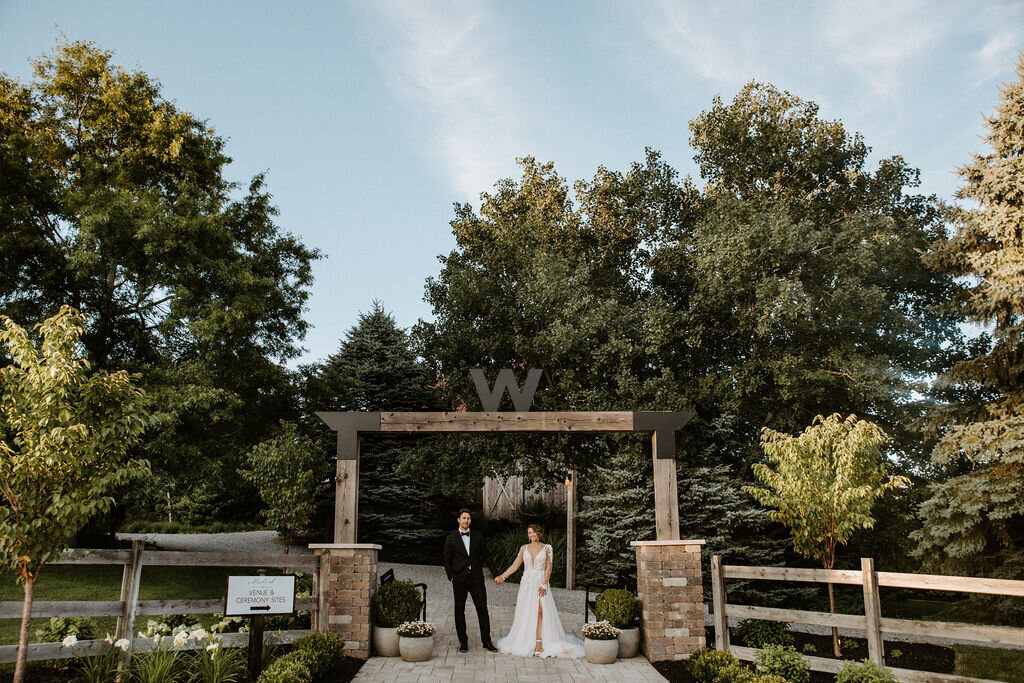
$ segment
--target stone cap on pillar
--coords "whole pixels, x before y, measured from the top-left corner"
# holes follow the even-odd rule
[[[695,545],[702,545],[706,544],[706,540],[702,539],[693,539],[691,540],[665,540],[643,541],[634,541],[630,542],[631,547],[650,546],[672,546]]]
[[[325,543],[321,544],[309,544],[308,547],[312,550],[352,549],[370,549],[381,550],[382,546],[378,544],[360,543]]]

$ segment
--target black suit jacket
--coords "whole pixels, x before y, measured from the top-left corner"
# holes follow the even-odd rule
[[[495,577],[500,573],[496,570],[486,544],[486,537],[480,532],[470,530],[470,551],[467,555],[460,531],[457,529],[446,537],[443,550],[443,564],[449,580],[467,573],[467,569],[472,580],[483,582],[483,564],[485,563]]]

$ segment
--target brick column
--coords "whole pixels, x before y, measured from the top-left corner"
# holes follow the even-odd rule
[[[310,547],[321,560],[317,583],[319,606],[318,631],[338,634],[344,639],[346,652],[350,656],[366,660],[370,655],[371,633],[370,596],[378,581],[378,556],[381,546],[374,544],[311,544]]]
[[[701,549],[705,540],[673,540],[669,541],[638,541],[630,543],[636,550],[637,564],[638,593],[642,607],[643,649],[646,657],[650,662],[685,659],[705,644],[705,633],[701,565]]]

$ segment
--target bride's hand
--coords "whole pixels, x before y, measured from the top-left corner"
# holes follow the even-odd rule
[[[544,597],[546,593],[546,590],[542,587],[538,589],[538,594],[540,597]]]

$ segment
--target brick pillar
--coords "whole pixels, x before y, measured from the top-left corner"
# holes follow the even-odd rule
[[[378,581],[378,553],[382,546],[374,544],[310,544],[310,548],[322,559],[317,582],[319,607],[317,631],[339,634],[344,640],[348,656],[365,659],[370,656],[371,634],[370,596]]]
[[[705,540],[672,540],[668,541],[638,541],[630,543],[636,550],[637,564],[638,594],[641,601],[644,654],[649,661],[682,660],[705,645],[705,633],[701,565],[701,549]]]

